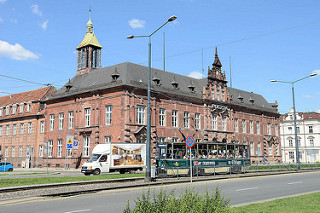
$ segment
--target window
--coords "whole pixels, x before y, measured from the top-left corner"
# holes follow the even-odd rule
[[[138,140],[137,138],[137,143],[145,143],[145,139],[143,138],[139,138]]]
[[[6,115],[9,115],[10,107],[8,105],[6,108]]]
[[[165,139],[167,138],[163,137],[159,137],[159,142],[161,143],[165,142]]]
[[[23,153],[23,146],[19,146],[19,157],[22,157]]]
[[[212,116],[212,128],[213,130],[217,130],[217,116],[213,115]]]
[[[225,92],[223,88],[221,89],[222,101],[224,101],[225,97]]]
[[[49,129],[52,130],[54,129],[54,116],[55,118],[54,114],[51,114],[50,117],[50,125]]]
[[[173,136],[172,141],[173,143],[178,142],[178,138],[174,137]]]
[[[1,108],[0,111],[0,116],[3,116],[3,108]]]
[[[195,113],[195,127],[196,129],[200,129],[200,114],[199,113]]]
[[[17,124],[13,124],[13,133],[11,134],[16,135]]]
[[[242,132],[245,133],[246,133],[246,124],[245,120],[242,120]]]
[[[289,152],[289,159],[294,159],[294,152]]]
[[[220,101],[220,90],[218,86],[217,87],[216,89],[217,93],[217,100]]]
[[[272,143],[268,143],[268,151],[269,155],[272,155]]]
[[[234,120],[234,131],[237,132],[238,132],[238,120],[236,117]]]
[[[89,157],[90,151],[90,137],[88,136],[84,136],[84,145],[83,149],[84,147],[84,151],[83,154],[84,152],[84,157]]]
[[[314,147],[314,141],[315,140],[311,139],[309,141],[311,147]]]
[[[58,146],[57,153],[57,157],[61,157],[62,155],[62,139],[58,139]]]
[[[40,121],[40,133],[44,133],[44,121]]]
[[[111,136],[105,136],[105,143],[111,143]]]
[[[23,113],[24,104],[21,104],[19,108],[19,112],[22,113]]]
[[[172,112],[172,127],[177,127],[178,125],[177,120],[178,122],[178,111],[174,110]]]
[[[226,131],[226,117],[222,117],[222,130],[225,131]]]
[[[260,123],[258,120],[256,123],[256,132],[259,136],[260,132]]]
[[[12,114],[16,114],[16,112],[17,106],[15,104],[12,108]]]
[[[90,108],[86,108],[85,111],[85,127],[89,127],[90,125],[90,116],[91,112]]]
[[[145,107],[143,106],[137,106],[137,124],[145,124]]]
[[[112,115],[112,106],[106,106],[106,123],[104,124],[108,125],[111,125]]]
[[[0,136],[4,135],[3,134],[3,126],[0,126]]]
[[[279,144],[277,144],[279,143],[275,144],[276,148],[276,155],[280,155],[280,153]]]
[[[59,113],[59,130],[62,130],[63,129],[64,117],[64,113]]]
[[[278,133],[278,124],[275,124],[275,135],[278,136],[279,136]]]
[[[288,127],[288,130],[289,134],[292,134],[292,127]]]
[[[6,145],[5,150],[5,155],[4,153],[5,157],[8,157],[8,147]]]
[[[43,157],[43,145],[39,145],[39,157]]]
[[[49,140],[48,143],[48,157],[52,157],[53,153],[53,140]]]
[[[293,147],[293,143],[292,139],[289,139],[289,147]]]
[[[11,157],[15,157],[15,148],[16,147],[12,146],[12,150]]]
[[[20,126],[20,134],[23,134],[24,132],[24,123],[21,123]]]
[[[159,109],[159,125],[161,126],[165,126],[165,109]]]
[[[28,122],[28,126],[27,133],[30,134],[32,130],[32,122]]]
[[[214,99],[215,99],[215,90],[213,88],[211,91],[211,98]]]
[[[250,134],[253,134],[253,121],[250,120],[249,123],[249,130]]]
[[[73,128],[73,125],[74,113],[75,112],[71,111],[67,114],[69,115],[68,124],[68,128],[71,129]]]
[[[189,112],[184,112],[184,128],[189,128]]]
[[[257,144],[257,151],[259,151],[260,153],[261,149],[261,143],[259,141]]]
[[[6,135],[9,135],[10,127],[8,124],[6,127]]]
[[[250,155],[255,155],[254,152],[254,143],[252,142],[250,142]]]
[[[313,133],[313,126],[309,126],[309,133]]]
[[[27,104],[27,112],[30,112],[31,108],[31,104]]]
[[[271,135],[271,124],[269,123],[267,123],[267,135]]]

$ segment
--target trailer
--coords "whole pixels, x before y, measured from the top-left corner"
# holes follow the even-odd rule
[[[145,168],[146,162],[146,145],[138,143],[112,143],[108,144],[99,144],[94,147],[91,158],[81,166],[81,171],[84,175],[88,175],[92,174],[94,175],[98,175],[102,173],[116,172],[120,172],[120,174],[124,174],[126,172],[131,172],[139,170],[141,171]]]

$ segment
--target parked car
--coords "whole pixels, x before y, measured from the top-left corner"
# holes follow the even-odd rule
[[[9,172],[13,171],[13,167],[11,163],[9,162],[0,162],[0,172],[2,172],[9,171]]]

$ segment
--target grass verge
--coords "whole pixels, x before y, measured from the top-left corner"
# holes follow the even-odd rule
[[[313,193],[294,197],[279,199],[262,203],[259,203],[247,205],[239,207],[235,207],[231,209],[231,212],[236,213],[280,213],[278,212],[285,213],[297,213],[320,212],[320,192],[316,192],[318,193]]]
[[[12,173],[5,173],[1,174],[0,172],[0,176],[13,176],[28,175],[38,175],[41,174],[39,175],[44,174],[53,174],[51,173],[40,172],[38,173],[14,173],[10,172]]]
[[[87,176],[66,177],[52,177],[32,178],[28,178],[18,179],[20,178],[14,179],[1,179],[0,182],[0,187],[9,187],[16,186],[33,185],[43,184],[58,183],[70,182],[79,181],[102,180],[109,179],[118,179],[123,178],[138,177],[142,177],[146,175],[144,174],[106,174],[108,175]]]

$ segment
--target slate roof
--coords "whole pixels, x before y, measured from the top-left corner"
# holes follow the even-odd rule
[[[92,70],[88,73],[74,76],[70,81],[53,95],[49,100],[52,100],[102,89],[112,88],[118,86],[129,86],[147,89],[148,67],[143,66],[136,64],[127,62],[103,68],[100,68]],[[156,69],[152,69],[151,90],[163,93],[201,99],[203,95],[202,93],[203,88],[207,86],[207,78],[203,79],[196,79]],[[275,107],[272,107],[272,104],[267,102],[261,95],[240,90],[232,88],[228,88],[228,92],[232,95],[233,104],[254,109],[266,111],[274,113],[278,113]],[[67,92],[66,86],[70,84],[74,86]],[[237,98],[240,94],[243,98],[243,103]],[[115,77],[118,77],[115,82],[111,77],[116,73]],[[160,80],[160,84],[158,86],[156,80]],[[177,89],[173,86],[177,83]],[[253,103],[249,101],[250,97]]]

